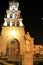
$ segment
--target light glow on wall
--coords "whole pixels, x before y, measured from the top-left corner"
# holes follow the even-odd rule
[[[20,26],[24,26],[22,22],[19,23]]]
[[[12,26],[12,22],[10,22],[10,26]]]
[[[8,13],[7,18],[10,18],[9,14]]]
[[[2,25],[7,26],[7,22],[3,22],[5,23]]]
[[[18,31],[16,30],[12,30],[8,31],[8,34],[11,36],[17,36],[18,35]]]

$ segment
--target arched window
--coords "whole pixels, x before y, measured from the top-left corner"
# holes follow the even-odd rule
[[[13,14],[15,13],[11,14],[10,13],[10,18],[17,18],[17,14]]]
[[[19,26],[19,22],[17,22],[17,26]]]
[[[14,5],[12,6],[12,10],[18,10],[18,7]]]
[[[13,18],[13,14],[10,14],[10,18]]]
[[[7,22],[7,26],[10,26],[10,22]]]
[[[14,6],[13,9],[14,11]]]
[[[14,14],[14,18],[17,18],[17,14]]]
[[[16,25],[15,24],[15,22],[12,22],[12,26]]]

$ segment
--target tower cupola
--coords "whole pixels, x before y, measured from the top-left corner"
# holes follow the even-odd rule
[[[5,21],[3,25],[6,26],[21,26],[19,27],[24,26],[22,22],[22,18],[20,16],[21,11],[19,9],[19,2],[12,1],[12,3],[10,0],[9,5],[9,10],[6,10],[7,15],[6,16],[4,19],[4,21]]]

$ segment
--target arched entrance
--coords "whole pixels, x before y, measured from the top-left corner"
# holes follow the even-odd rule
[[[14,38],[10,40],[9,40],[6,46],[6,53],[7,55],[9,60],[18,60],[20,57],[20,44],[18,40]]]

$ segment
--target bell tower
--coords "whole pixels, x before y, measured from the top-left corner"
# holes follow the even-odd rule
[[[1,33],[4,38],[3,37],[4,41],[3,39],[4,44],[3,48],[4,47],[3,51],[4,50],[3,52],[5,53],[6,52],[5,47],[6,49],[6,45],[8,41],[9,40],[13,38],[17,39],[18,40],[19,40],[21,46],[24,42],[23,43],[24,39],[24,34],[25,36],[24,26],[22,22],[22,20],[24,19],[20,18],[20,14],[21,12],[22,11],[18,10],[19,4],[18,2],[12,1],[13,2],[9,2],[9,10],[6,10],[7,15],[6,16],[4,19],[5,22],[4,23],[2,27],[2,32]],[[21,50],[21,54],[22,52],[22,48],[20,46]],[[23,46],[22,45],[22,47],[23,47]]]
[[[4,18],[4,22],[2,28],[0,39],[0,51],[4,54],[2,55],[6,55],[8,60],[10,61],[14,61],[17,60],[17,61],[21,59],[22,61],[22,65],[33,65],[33,54],[34,42],[34,38],[30,38],[32,37],[28,34],[30,33],[28,31],[27,34],[25,34],[24,25],[22,22],[23,18],[21,18],[20,13],[21,15],[21,11],[19,9],[19,2],[14,1],[10,1],[9,4],[9,8],[10,9],[6,10],[6,16]]]
[[[2,51],[4,56],[5,54],[8,55],[8,60],[12,61],[12,60],[16,60],[18,59],[15,54],[16,52],[13,52],[16,51],[16,49],[19,50],[17,51],[19,53],[19,56],[22,56],[23,53],[24,53],[24,50],[23,50],[24,49],[24,43],[25,43],[24,36],[25,36],[24,25],[23,25],[22,20],[23,20],[23,18],[21,18],[20,13],[22,12],[18,9],[19,8],[19,3],[18,2],[12,1],[9,2],[9,9],[8,10],[6,10],[6,13],[7,14],[6,17],[4,18],[4,23],[2,27],[1,35],[2,35],[2,42],[1,45],[3,46],[1,48],[2,48]],[[18,46],[17,46],[18,45]],[[19,46],[20,46],[20,47]],[[19,47],[19,48],[18,48]],[[19,51],[19,52],[18,51]]]

